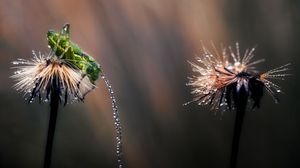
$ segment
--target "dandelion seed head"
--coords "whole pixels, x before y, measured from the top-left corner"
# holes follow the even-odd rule
[[[29,97],[29,102],[32,102],[37,96],[39,100],[47,102],[49,101],[51,92],[52,92],[53,82],[56,81],[56,86],[58,86],[59,93],[61,102],[67,103],[71,103],[75,101],[82,101],[88,92],[96,87],[90,82],[89,78],[78,69],[66,60],[60,59],[56,56],[50,54],[46,56],[40,53],[35,53],[33,50],[33,58],[29,60],[19,59],[12,63],[15,65],[14,69],[16,69],[15,74],[11,76],[17,83],[13,86],[16,90],[24,93],[25,97]]]
[[[289,64],[287,64],[269,71],[260,74],[256,69],[255,65],[264,61],[265,59],[253,60],[255,48],[247,49],[241,57],[241,55],[238,42],[236,44],[235,49],[229,46],[228,48],[221,48],[220,52],[213,43],[211,49],[210,49],[202,45],[202,52],[200,56],[196,58],[197,63],[189,62],[195,75],[189,78],[188,86],[191,86],[192,90],[191,92],[194,96],[192,102],[196,102],[200,105],[211,105],[211,109],[218,109],[222,108],[226,110],[235,108],[239,93],[244,91],[248,99],[248,101],[252,103],[253,107],[259,107],[264,87],[277,103],[278,99],[277,93],[281,92],[280,87],[269,80],[272,79],[279,79],[284,80],[284,77],[290,75],[285,73],[288,69]]]

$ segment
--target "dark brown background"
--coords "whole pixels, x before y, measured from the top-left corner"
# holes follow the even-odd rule
[[[66,22],[71,23],[71,38],[81,46],[101,64],[112,84],[116,94],[121,113],[124,139],[124,155],[126,167],[133,168],[209,167],[213,168],[226,167],[229,163],[231,139],[234,119],[234,113],[226,112],[220,121],[220,116],[215,116],[205,107],[193,104],[184,107],[182,104],[192,99],[189,88],[185,86],[187,79],[192,73],[187,60],[193,61],[195,54],[199,52],[201,40],[233,45],[238,40],[242,50],[257,45],[256,58],[266,58],[267,61],[259,65],[258,69],[267,70],[291,62],[294,75],[287,80],[278,82],[285,92],[281,97],[281,103],[275,105],[270,96],[264,96],[262,109],[246,113],[242,136],[238,166],[245,168],[273,168],[300,167],[300,145],[299,80],[298,75],[299,70],[300,5],[298,0],[254,0],[250,1],[226,0],[67,0],[0,0],[0,152],[0,167],[8,168],[23,167],[42,167],[49,111],[48,104],[27,104],[21,94],[12,89],[13,81],[8,77],[13,74],[11,61],[20,58],[30,58],[32,49],[47,53],[46,31],[50,28],[57,30]],[[91,168],[100,167],[116,167],[114,132],[109,97],[102,80],[98,80],[98,89],[88,95],[85,103],[74,104],[60,109],[53,153],[53,167]]]

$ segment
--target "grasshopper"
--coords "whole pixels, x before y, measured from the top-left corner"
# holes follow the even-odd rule
[[[71,41],[70,40],[70,24],[65,24],[62,29],[60,33],[52,30],[49,30],[47,33],[48,46],[52,51],[58,58],[66,61],[76,68],[80,69],[82,71],[83,75],[87,75],[91,83],[95,84],[95,81],[99,78],[99,74],[103,72],[102,71],[100,65],[96,62],[94,58],[86,53],[75,43]]]

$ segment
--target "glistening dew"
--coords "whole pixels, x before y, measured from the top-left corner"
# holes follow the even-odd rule
[[[219,109],[222,107],[226,107],[223,109],[232,109],[236,108],[239,97],[239,95],[244,94],[249,102],[252,104],[252,108],[259,108],[264,88],[271,95],[276,102],[278,102],[278,93],[281,92],[281,88],[269,79],[276,79],[285,80],[283,78],[291,74],[286,73],[290,64],[286,64],[277,68],[262,73],[256,70],[255,65],[264,61],[264,59],[254,60],[253,62],[254,52],[255,48],[247,49],[244,54],[240,55],[239,45],[237,42],[235,49],[221,47],[221,51],[217,49],[213,43],[209,49],[203,45],[202,46],[203,53],[197,58],[197,63],[190,62],[192,69],[196,74],[188,79],[190,83],[186,84],[192,87],[192,94],[195,96],[192,102],[196,102],[200,105],[211,105],[212,109]]]

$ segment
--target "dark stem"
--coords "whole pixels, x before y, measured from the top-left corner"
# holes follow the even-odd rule
[[[44,168],[50,168],[51,162],[51,158],[53,143],[55,130],[57,117],[59,102],[59,91],[58,82],[56,78],[54,77],[52,86],[51,90],[50,105],[50,116],[48,129],[48,133],[47,138],[45,155],[44,162]]]
[[[242,87],[239,92],[236,93],[236,95],[234,95],[234,99],[236,108],[236,117],[234,127],[233,137],[232,142],[232,146],[230,164],[230,168],[236,168],[237,163],[237,159],[239,150],[239,145],[242,128],[243,121],[246,109],[247,104],[248,94],[246,90]]]

